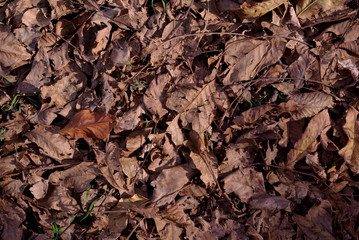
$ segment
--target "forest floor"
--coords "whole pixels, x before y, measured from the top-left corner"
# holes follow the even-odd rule
[[[0,2],[0,192],[0,239],[252,239],[359,239],[359,123],[358,119],[359,95],[359,28],[357,0],[248,0],[134,0],[9,0]]]

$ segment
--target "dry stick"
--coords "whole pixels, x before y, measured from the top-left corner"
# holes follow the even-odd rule
[[[143,220],[142,218],[136,225],[127,237],[126,240],[129,240],[132,235],[138,227]]]

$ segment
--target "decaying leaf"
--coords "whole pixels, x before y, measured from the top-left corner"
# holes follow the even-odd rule
[[[297,120],[302,118],[309,117],[313,116],[319,112],[324,109],[332,106],[333,105],[333,101],[331,96],[327,94],[320,92],[314,92],[310,93],[299,93],[290,95],[288,99],[288,104],[290,100],[294,101],[294,104],[291,103],[292,107],[289,108],[294,120]]]
[[[265,193],[265,191],[263,175],[251,168],[245,168],[237,170],[229,175],[223,179],[224,183],[224,190],[228,193],[235,193],[239,197],[241,201],[248,203],[251,198]]]
[[[238,14],[241,19],[254,18],[262,16],[276,8],[286,2],[286,0],[267,0],[260,2],[256,2],[251,0],[243,3],[240,7],[238,11]]]
[[[282,56],[284,52],[285,48],[285,40],[277,38],[269,41],[251,40],[253,46],[248,48],[248,43],[240,41],[232,44],[235,45],[244,45],[243,56],[237,56],[238,60],[235,64],[230,70],[226,76],[223,81],[224,85],[229,85],[238,82],[251,79],[260,71],[264,68],[273,64],[277,62]],[[234,46],[229,45],[232,49]]]
[[[1,43],[0,52],[0,64],[4,67],[9,67],[12,69],[14,69],[25,64],[26,64],[27,60],[29,60],[31,56],[27,51],[15,37],[10,31],[10,27],[1,25],[0,28],[0,40],[2,44]]]
[[[68,140],[67,138],[57,133],[55,129],[47,128],[43,126],[38,126],[38,127],[25,135],[33,142],[39,146],[42,153],[59,161],[72,158],[75,150],[73,141]]]
[[[59,133],[65,135],[67,135],[76,140],[82,138],[93,138],[102,139],[106,138],[111,131],[114,125],[114,120],[116,119],[112,115],[99,112],[92,112],[88,110],[82,110],[74,115],[69,122]]]
[[[293,168],[295,164],[309,153],[313,152],[317,149],[318,145],[317,139],[320,134],[324,133],[324,134],[328,131],[331,126],[331,123],[328,111],[325,110],[312,118],[300,139],[295,143],[294,148],[289,151],[287,158],[287,165],[289,168]]]
[[[336,9],[336,7],[344,5],[345,1],[346,0],[299,0],[296,6],[296,10],[298,18],[304,19],[309,18],[316,14],[317,14],[321,11],[323,12],[327,11],[331,9]]]
[[[347,112],[345,120],[346,120],[346,122],[343,127],[344,130],[348,138],[348,141],[346,145],[341,149],[340,149],[339,153],[344,159],[349,166],[352,171],[357,174],[359,173],[359,123],[357,119],[358,111],[352,107],[350,107]]]
[[[165,205],[171,202],[176,196],[181,189],[190,179],[194,173],[191,169],[184,165],[180,165],[175,167],[163,170],[159,176],[153,181],[152,181],[151,185],[155,187],[152,200],[156,205],[158,207]]]
[[[73,188],[75,192],[82,192],[88,189],[91,181],[95,179],[100,173],[96,165],[92,162],[83,162],[71,168],[64,171],[57,171],[53,173],[49,176],[49,182],[55,185],[61,185],[65,186],[69,188]]]
[[[22,239],[23,235],[23,229],[21,225],[21,224],[25,219],[26,215],[24,211],[15,203],[13,201],[1,198],[0,199],[0,223],[2,227],[1,230],[1,238],[4,239]]]
[[[190,128],[198,133],[202,133],[207,130],[214,117],[214,111],[216,106],[226,109],[228,106],[228,101],[227,97],[220,89],[214,81],[206,84],[201,88],[184,87],[175,89],[174,91],[167,100],[166,105],[169,109],[176,111],[178,114],[169,125],[167,132],[175,133],[170,135],[177,139],[176,133],[178,124],[178,119],[180,119],[183,127],[187,129]],[[177,141],[179,144],[181,141]]]

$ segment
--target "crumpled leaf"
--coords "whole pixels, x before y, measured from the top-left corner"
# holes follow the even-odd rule
[[[51,174],[48,179],[52,184],[56,185],[60,184],[69,188],[73,188],[76,193],[84,191],[89,188],[91,181],[96,178],[96,176],[100,175],[100,172],[97,167],[93,162],[83,162],[75,166],[64,171],[57,171]]]
[[[115,117],[109,114],[98,112],[92,112],[88,110],[82,110],[74,115],[69,122],[59,133],[65,135],[67,135],[76,140],[83,138],[93,138],[102,139],[106,138],[111,131],[114,125]]]
[[[349,107],[348,111],[347,112],[345,120],[346,122],[343,127],[344,130],[348,138],[348,141],[346,145],[338,152],[340,156],[342,156],[353,172],[357,174],[359,173],[359,122],[357,119],[358,111],[352,107]]]
[[[223,179],[224,183],[224,189],[228,194],[233,192],[239,197],[242,202],[248,203],[251,198],[258,195],[265,194],[264,179],[262,173],[258,172],[253,169],[248,167],[249,168],[239,169],[229,175]]]
[[[302,19],[306,19],[311,17],[316,14],[317,14],[321,11],[324,12],[331,9],[336,9],[336,7],[344,5],[345,1],[346,0],[299,0],[296,6],[296,10],[298,18]]]
[[[10,69],[14,69],[25,64],[26,64],[27,60],[29,60],[31,56],[21,44],[10,31],[12,29],[8,26],[6,26],[0,25],[0,39],[1,43],[0,50],[0,64],[4,67],[10,67]]]
[[[335,240],[336,238],[330,233],[326,231],[320,226],[315,223],[311,222],[310,220],[303,216],[298,215],[294,215],[296,216],[293,216],[293,220],[297,223],[298,226],[302,231],[308,238],[309,239],[322,239]]]
[[[1,198],[0,199],[0,217],[1,233],[2,231],[1,238],[4,239],[22,239],[23,235],[23,228],[21,225],[22,223],[25,219],[26,215],[24,211],[15,203],[13,201]]]
[[[36,143],[40,147],[40,151],[44,154],[57,160],[61,162],[62,160],[67,159],[72,159],[74,152],[74,143],[63,136],[59,134],[53,129],[42,126],[38,126],[38,127],[25,135],[31,140],[29,141]]]
[[[49,184],[48,180],[46,180],[42,179],[36,183],[31,187],[30,188],[31,193],[33,194],[36,199],[41,199],[45,197],[47,193]]]
[[[249,80],[253,78],[260,71],[266,67],[271,65],[277,62],[281,58],[283,54],[285,49],[286,41],[282,39],[276,38],[269,41],[252,40],[249,44],[247,41],[238,41],[229,45],[225,51],[232,51],[232,48],[237,48],[236,45],[239,45],[238,48],[242,48],[241,45],[243,45],[242,52],[236,56],[237,60],[226,76],[223,80],[223,84],[227,86],[244,80]],[[248,46],[251,42],[252,46]]]
[[[291,201],[279,196],[260,196],[260,197],[253,199],[249,202],[249,204],[250,208],[255,209],[277,210],[283,209],[290,210],[290,207]]]
[[[331,96],[322,92],[313,92],[309,93],[301,93],[291,94],[288,98],[288,104],[286,104],[287,108],[289,103],[292,106],[287,109],[287,111],[288,109],[291,113],[294,120],[297,120],[302,118],[309,117],[313,116],[325,108],[329,108],[333,105],[333,101]],[[289,102],[292,100],[294,102]]]
[[[109,142],[106,146],[106,153],[96,149],[95,152],[99,170],[101,171],[103,175],[110,184],[121,192],[127,192],[128,190],[126,187],[125,177],[122,168],[119,149],[117,145],[113,143]]]
[[[71,196],[71,191],[67,188],[63,186],[55,186],[55,188],[43,199],[39,200],[39,204],[44,207],[46,208],[55,210],[68,213],[69,214],[76,214],[80,209],[80,207],[77,202],[76,199]]]
[[[286,2],[286,0],[265,0],[261,2],[256,2],[252,0],[248,0],[250,1],[245,1],[240,7],[237,13],[238,13],[239,17],[243,20],[243,19],[254,18],[262,16],[268,12],[271,11]]]
[[[317,147],[317,138],[320,134],[324,134],[331,128],[331,123],[329,115],[328,110],[325,110],[320,113],[311,119],[305,131],[299,140],[295,143],[294,148],[289,151],[287,157],[287,167],[293,168],[296,163],[301,159],[307,155],[307,154],[315,151]]]
[[[186,87],[186,86],[176,89],[171,93],[169,93],[169,98],[167,99],[166,106],[170,109],[179,113],[168,125],[167,133],[169,131],[174,139],[179,138],[174,141],[176,145],[180,145],[182,142],[180,130],[178,124],[178,120],[180,119],[183,127],[187,129],[192,129],[198,133],[202,133],[208,129],[214,117],[214,111],[216,107],[223,109],[227,108],[229,104],[227,96],[213,80],[205,85],[201,88]]]
[[[143,102],[147,110],[154,114],[158,115],[160,119],[161,118],[168,112],[164,107],[165,103],[164,98],[165,98],[164,93],[164,88],[171,78],[169,74],[161,74],[151,81],[149,87],[146,91]]]
[[[250,124],[255,122],[267,112],[273,109],[275,107],[269,104],[262,104],[264,105],[254,107],[247,110],[241,113],[240,116],[239,116],[234,119],[234,123],[241,125]]]
[[[163,206],[171,202],[175,198],[179,191],[191,178],[194,173],[191,169],[184,165],[181,165],[167,169],[164,169],[157,178],[153,181],[151,183],[152,186],[155,187],[152,198],[152,202],[154,202],[157,207]]]

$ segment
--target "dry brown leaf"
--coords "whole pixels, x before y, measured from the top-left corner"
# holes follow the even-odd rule
[[[27,63],[31,56],[21,44],[10,31],[12,29],[8,26],[5,26],[1,25],[0,28],[0,40],[2,44],[1,43],[0,52],[0,64],[4,67],[10,67],[10,69],[14,69]]]
[[[16,159],[14,155],[10,155],[10,156],[5,157],[1,159],[0,164],[0,178],[2,178],[8,174],[9,173],[10,173],[17,168],[16,163]]]
[[[293,220],[297,223],[298,227],[301,229],[305,236],[309,239],[319,239],[334,240],[336,239],[333,235],[326,231],[320,226],[310,221],[310,220],[303,216],[298,215],[294,215],[296,216],[293,216]]]
[[[243,3],[240,7],[238,11],[238,13],[239,17],[243,20],[244,19],[260,17],[278,7],[287,1],[285,0],[265,0],[261,2],[256,2],[252,0]]]
[[[346,122],[343,127],[344,130],[348,138],[348,141],[346,145],[338,152],[344,159],[349,166],[352,171],[357,174],[359,173],[359,122],[357,119],[358,111],[352,107],[349,107],[345,118]]]
[[[152,80],[150,84],[148,89],[146,91],[143,102],[147,110],[153,114],[154,114],[158,115],[160,119],[161,118],[168,112],[164,107],[165,103],[164,88],[169,82],[171,78],[169,74],[161,74],[163,75],[156,76],[156,78]]]
[[[37,182],[29,189],[35,198],[36,199],[41,199],[45,197],[47,193],[49,184],[48,180],[41,179],[41,180]]]
[[[297,60],[292,63],[287,69],[291,77],[291,78],[295,78],[294,82],[296,89],[299,89],[303,87],[304,83],[304,78],[307,70],[311,63],[315,60],[315,56],[309,50],[302,54],[300,55]]]
[[[260,118],[266,113],[274,108],[274,106],[270,104],[263,104],[263,105],[251,108],[241,113],[240,116],[237,117],[233,120],[235,124],[237,124],[241,126],[246,124],[250,124],[255,122]]]
[[[102,139],[106,138],[111,131],[114,125],[115,117],[109,114],[98,112],[92,112],[88,110],[82,110],[74,115],[69,122],[59,133],[64,134],[62,135],[67,135],[76,140],[83,138],[93,138]]]
[[[279,61],[283,54],[285,49],[286,41],[280,38],[276,38],[269,41],[248,40],[242,41],[238,41],[232,44],[243,44],[247,45],[246,41],[254,42],[256,46],[252,49],[245,48],[247,51],[244,56],[237,56],[238,60],[235,64],[230,70],[226,76],[223,81],[224,85],[230,85],[239,82],[243,80],[249,80],[256,76],[257,73],[263,69]]]
[[[298,18],[303,19],[311,18],[314,15],[318,14],[320,11],[325,12],[329,10],[335,9],[339,10],[339,7],[344,5],[345,1],[346,0],[299,0],[296,6],[296,10]]]
[[[242,202],[248,203],[251,198],[256,196],[261,195],[266,193],[264,185],[264,179],[262,173],[258,172],[251,168],[245,168],[237,170],[229,175],[223,179],[224,183],[224,189],[228,194],[233,192],[239,197]]]
[[[168,126],[167,132],[171,132],[172,138],[179,138],[174,144],[181,144],[180,134],[174,135],[181,131],[178,125],[178,119],[180,119],[184,128],[193,130],[198,133],[202,133],[208,129],[214,117],[214,112],[215,108],[226,109],[229,103],[226,95],[213,80],[201,88],[186,87],[176,88],[173,92],[169,93],[169,96],[165,105],[170,109],[179,113]]]
[[[0,198],[0,215],[1,235],[1,239],[22,239],[23,235],[23,228],[21,225],[22,223],[25,219],[26,215],[22,208],[20,208],[17,204],[10,200]]]
[[[295,102],[295,104],[293,108],[291,107],[286,110],[290,110],[295,109],[295,111],[290,113],[292,114],[294,120],[298,120],[299,119],[313,116],[322,110],[330,107],[333,105],[333,101],[331,96],[327,94],[320,92],[312,92],[310,93],[301,93],[291,94],[288,98],[288,104],[290,100],[291,100]]]
[[[288,211],[292,210],[290,209],[291,201],[288,200],[284,198],[277,196],[260,196],[260,197],[253,199],[249,202],[249,204],[250,208],[255,209],[277,210],[284,209]]]
[[[76,214],[80,209],[80,207],[77,202],[76,199],[71,196],[71,192],[69,189],[62,186],[55,186],[55,188],[43,199],[39,200],[40,207],[41,206],[42,206],[46,208],[55,210],[67,213],[68,214]]]
[[[294,148],[289,151],[287,157],[287,167],[293,168],[296,163],[307,155],[307,154],[315,151],[318,145],[317,139],[320,134],[325,133],[330,129],[331,125],[331,121],[329,115],[328,110],[325,110],[320,113],[311,119],[305,131],[299,140],[295,143]]]
[[[151,184],[155,188],[153,193],[152,200],[157,207],[163,206],[171,202],[182,188],[186,184],[187,184],[190,179],[194,173],[190,168],[184,165],[180,165],[175,167],[163,170],[160,174]]]
[[[191,151],[190,156],[192,161],[197,170],[199,170],[201,174],[200,179],[205,183],[206,187],[212,187],[216,184],[216,180],[218,177],[218,171],[217,169],[218,161],[214,154],[206,154],[206,156],[202,154],[202,156]],[[206,162],[208,162],[208,166]]]
[[[119,133],[125,130],[131,130],[135,129],[140,122],[141,120],[141,115],[145,113],[144,107],[143,104],[139,104],[138,106],[124,113],[123,116],[119,117],[116,125],[114,131],[115,133]]]
[[[103,175],[110,184],[114,187],[120,191],[120,193],[126,192],[128,191],[125,180],[125,177],[122,170],[122,166],[120,160],[120,156],[119,147],[114,143],[109,142],[106,147],[106,153],[96,149],[95,152],[99,170],[101,171]]]
[[[47,128],[41,125],[31,131],[26,134],[26,135],[31,141],[39,146],[41,152],[45,155],[51,157],[60,162],[65,159],[71,159],[73,156],[75,150],[73,141],[68,140],[67,138],[57,133],[55,129]]]
[[[96,178],[100,173],[96,165],[92,162],[83,162],[75,166],[64,171],[57,171],[51,174],[48,179],[51,184],[58,185],[62,185],[68,188],[73,188],[76,193],[85,191],[89,188],[90,182]]]

